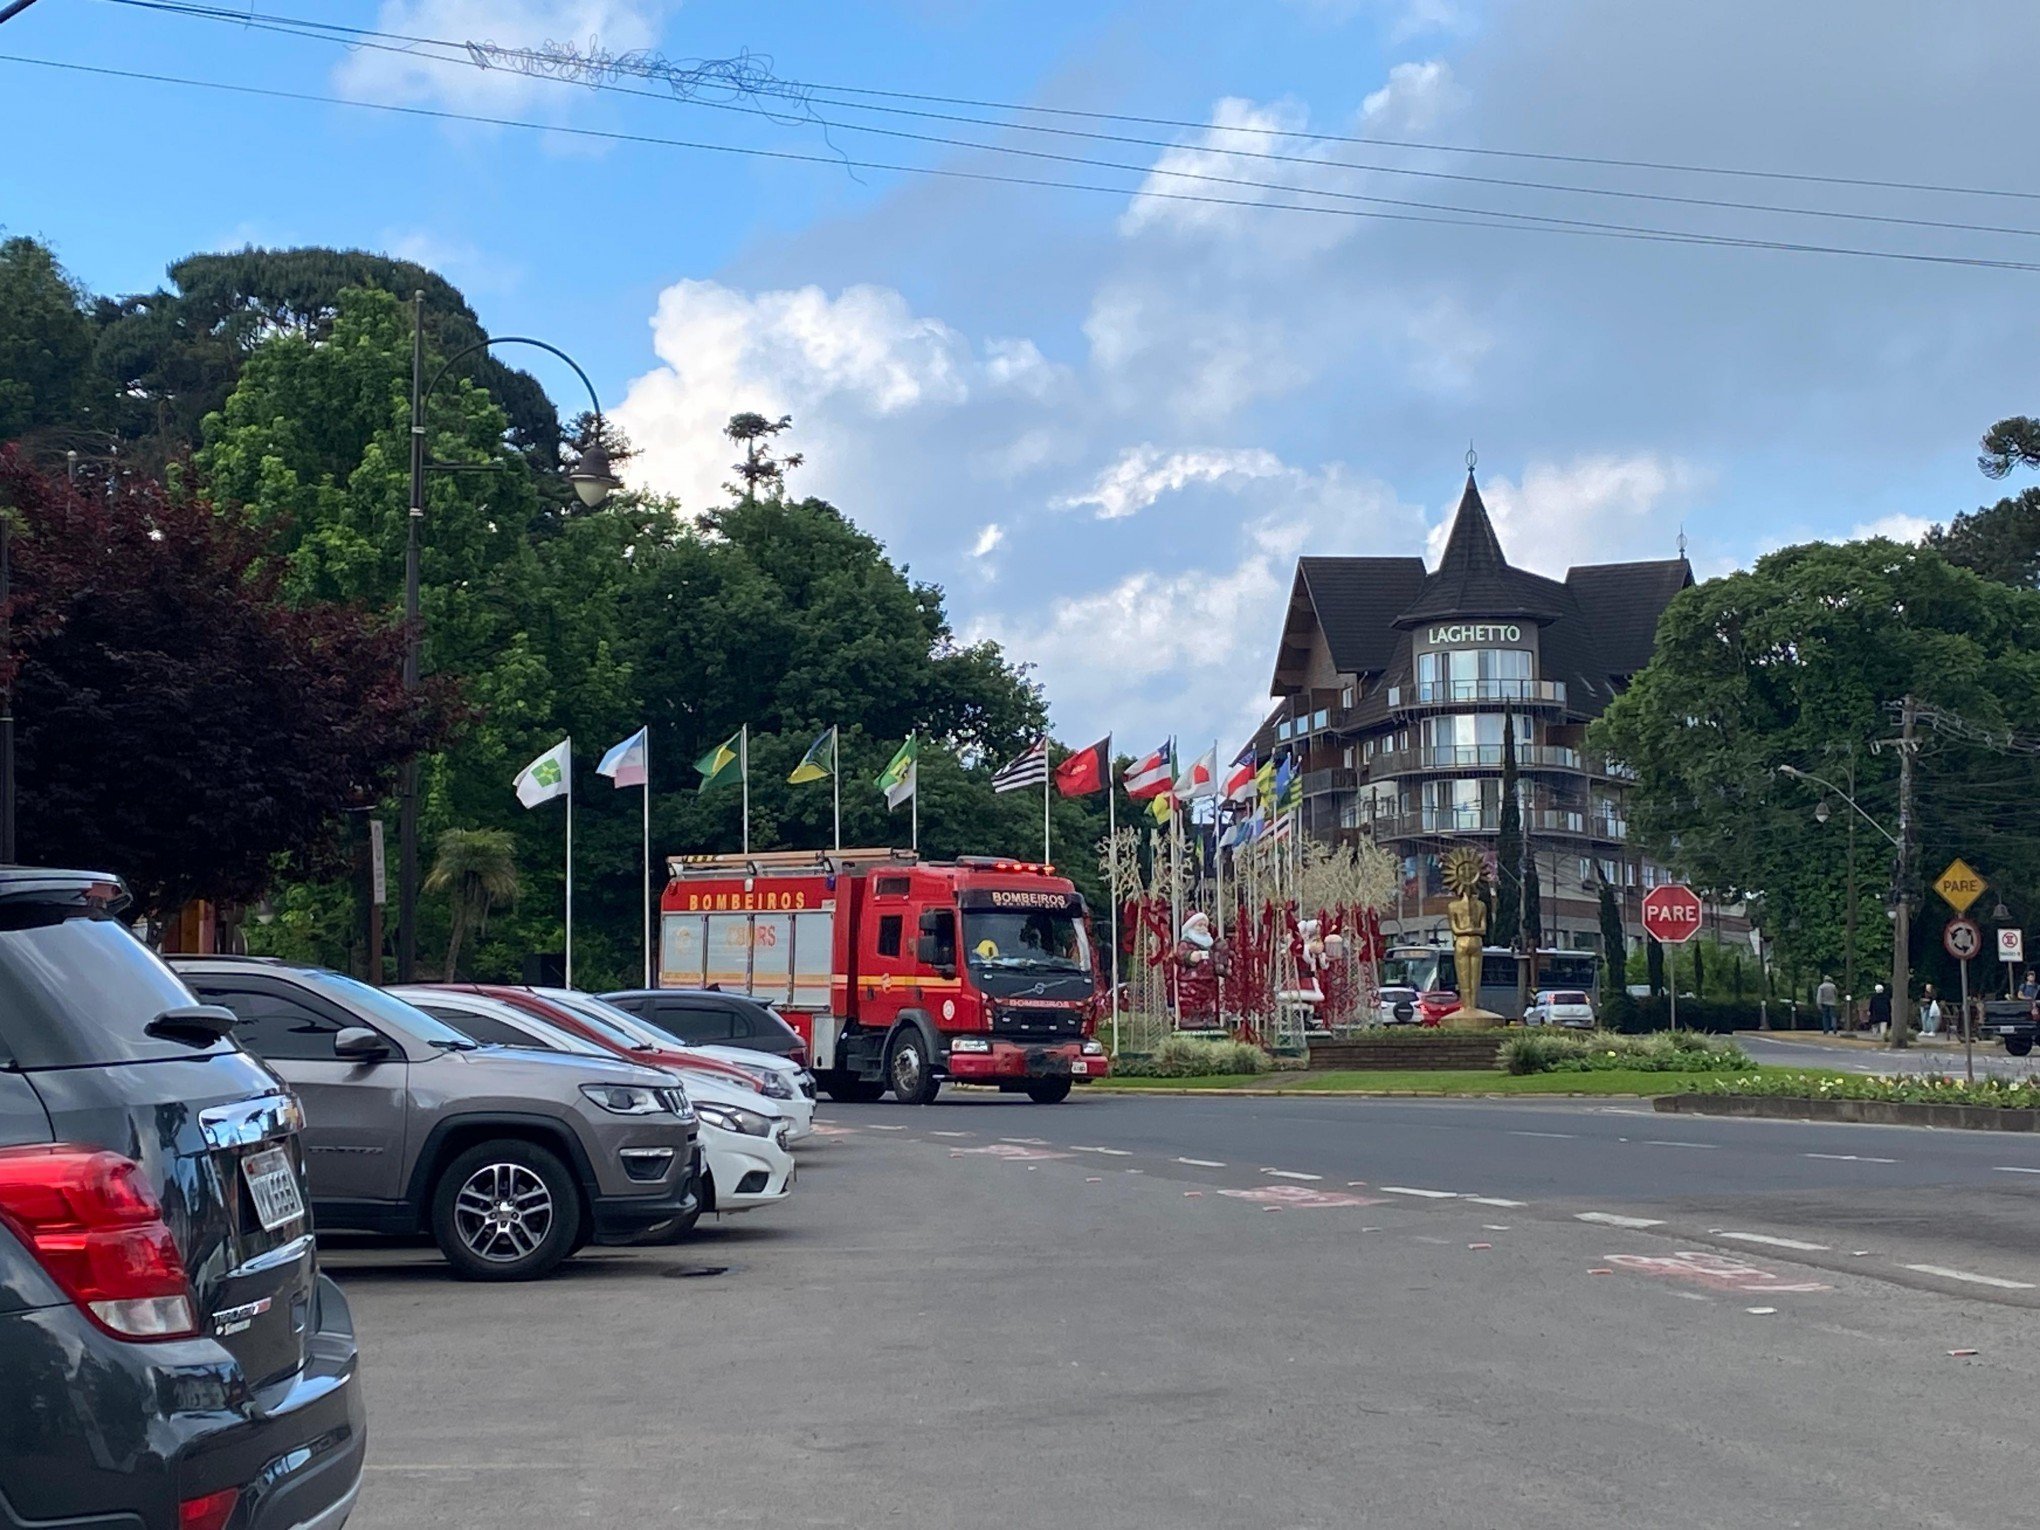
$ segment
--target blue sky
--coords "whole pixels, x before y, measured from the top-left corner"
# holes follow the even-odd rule
[[[1917,528],[1996,496],[1974,468],[1975,438],[1995,418],[2040,407],[2031,390],[2037,274],[1160,202],[1139,191],[1175,187],[1265,201],[1297,194],[1143,175],[1158,170],[1715,233],[1909,251],[2040,258],[2040,238],[1688,206],[1389,173],[1422,170],[2040,230],[2040,201],[1626,170],[1472,155],[1478,146],[2038,191],[2023,165],[2040,10],[2005,0],[1931,9],[1899,0],[1727,0],[1697,9],[1590,0],[1278,0],[1221,4],[733,3],[729,0],[261,0],[261,8],[424,36],[530,45],[563,38],[684,58],[762,54],[782,78],[1190,120],[1205,130],[1090,124],[1169,146],[1091,143],[821,109],[824,129],[294,39],[91,0],[45,0],[0,30],[0,52],[591,129],[1110,184],[1109,195],[996,186],[247,98],[0,63],[0,226],[45,237],[94,291],[145,290],[183,253],[250,243],[363,245],[428,260],[463,288],[492,331],[534,333],[572,350],[643,449],[638,475],[698,506],[728,474],[715,426],[737,408],[792,412],[808,461],[794,485],[835,500],[948,595],[960,631],[998,637],[1044,681],[1059,734],[1076,743],[1108,730],[1136,752],[1164,733],[1237,740],[1264,697],[1295,554],[1424,552],[1457,497],[1469,436],[1507,549],[1530,567],[1671,554],[1682,523],[1704,574],[1788,541]],[[1085,169],[859,134],[856,120],[1122,161],[1131,171]],[[1427,142],[1425,151],[1319,142],[1306,131]],[[1248,160],[1214,150],[1247,146],[1307,162]],[[533,366],[567,408],[572,379]]]

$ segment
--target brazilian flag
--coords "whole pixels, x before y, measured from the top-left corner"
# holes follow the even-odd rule
[[[712,788],[736,784],[743,780],[746,768],[747,744],[746,729],[704,754],[695,764],[695,768],[702,778],[698,791],[703,794]]]

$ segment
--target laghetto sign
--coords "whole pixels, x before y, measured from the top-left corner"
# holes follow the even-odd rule
[[[1433,625],[1428,628],[1425,637],[1427,644],[1433,646],[1520,644],[1524,638],[1520,624],[1507,623],[1461,622]]]

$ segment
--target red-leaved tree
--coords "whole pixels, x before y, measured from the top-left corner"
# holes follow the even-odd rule
[[[459,712],[444,682],[408,695],[401,686],[402,627],[350,605],[288,605],[260,533],[237,514],[150,479],[82,493],[28,468],[11,448],[0,448],[0,508],[14,520],[10,641],[0,653],[0,680],[12,681],[17,733],[17,845],[23,862],[113,871],[127,880],[144,912],[161,913],[197,896],[238,903],[260,894],[278,857],[310,869],[335,854],[343,812],[372,803],[389,788],[402,758],[443,743]]]

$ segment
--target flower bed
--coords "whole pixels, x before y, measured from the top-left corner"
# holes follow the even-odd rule
[[[1691,1092],[1702,1095],[1821,1100],[1844,1100],[1915,1104],[1942,1104],[2011,1109],[2040,1109],[2040,1077],[2008,1079],[1990,1075],[1971,1083],[1945,1075],[1889,1076],[1862,1074],[1800,1074],[1784,1076],[1748,1075],[1697,1081]]]
[[[1752,1067],[1752,1059],[1730,1040],[1688,1032],[1662,1033],[1644,1036],[1542,1029],[1533,1029],[1513,1035],[1501,1046],[1499,1062],[1504,1071],[1518,1075],[1554,1072],[1632,1071],[1706,1074]]]
[[[1140,1056],[1121,1055],[1114,1061],[1113,1074],[1120,1077],[1176,1078],[1258,1074],[1270,1071],[1275,1064],[1267,1053],[1247,1042],[1174,1036],[1163,1041],[1151,1054]]]

